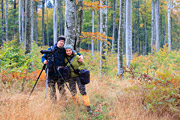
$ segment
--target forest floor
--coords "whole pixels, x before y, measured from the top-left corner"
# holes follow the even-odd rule
[[[26,101],[29,95],[31,87],[29,90],[20,93],[15,90],[0,89],[0,119],[3,120],[172,120],[171,116],[167,114],[163,115],[159,115],[158,113],[153,113],[144,109],[137,95],[133,93],[127,93],[123,90],[128,88],[134,84],[136,80],[120,80],[117,78],[112,78],[107,76],[103,77],[98,77],[92,75],[90,84],[86,85],[88,95],[89,95],[91,103],[91,107],[94,113],[91,115],[87,113],[85,108],[82,103],[81,95],[78,93],[81,103],[82,104],[78,106],[73,103],[71,97],[70,92],[66,88],[67,100],[63,100],[58,97],[58,100],[56,104],[53,104],[49,99],[49,87],[48,90],[47,98],[45,101],[45,81],[40,81],[37,85],[33,93],[28,101]]]

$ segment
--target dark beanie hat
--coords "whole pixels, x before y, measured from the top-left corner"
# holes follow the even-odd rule
[[[65,39],[66,40],[64,36],[59,36],[57,40],[57,42],[61,40],[64,40],[65,43]]]

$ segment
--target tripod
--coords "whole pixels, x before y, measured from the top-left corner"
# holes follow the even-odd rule
[[[42,70],[41,71],[32,89],[27,100],[29,99],[34,90],[39,79],[41,75],[43,70],[45,70],[46,64],[43,64]],[[58,69],[57,71],[59,75],[62,79],[64,83],[69,90],[71,94],[72,94],[72,93],[64,78],[60,72],[59,71]],[[47,95],[47,91],[48,77],[48,71],[49,73],[48,69],[48,67],[46,73],[47,71],[46,83],[46,87],[45,98],[46,100]],[[49,60],[48,59],[48,61],[49,61]]]
[[[29,99],[34,90],[35,87],[41,75],[43,70],[45,69],[46,65],[47,64],[43,64],[43,66],[39,75],[31,91],[28,98]]]

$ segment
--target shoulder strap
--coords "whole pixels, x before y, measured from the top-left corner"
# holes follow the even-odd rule
[[[70,64],[71,66],[74,59],[76,56],[75,54],[74,57],[71,59]],[[68,62],[69,62],[69,61],[68,60]]]
[[[56,43],[55,45],[51,46],[51,50],[54,51],[56,46]]]
[[[76,55],[70,60],[66,58],[68,61],[73,70],[74,72],[75,70],[73,66],[72,63]]]

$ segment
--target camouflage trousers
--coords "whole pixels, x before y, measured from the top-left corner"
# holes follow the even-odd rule
[[[56,91],[56,82],[57,84],[60,95],[61,98],[65,97],[65,95],[64,82],[60,77],[52,76],[48,76],[48,85],[50,88],[50,99],[56,101],[57,100]]]
[[[87,94],[86,91],[85,85],[82,84],[79,78],[80,77],[73,77],[75,78],[71,78],[69,82],[69,85],[72,96],[75,96],[77,94],[76,83],[77,83],[79,90],[81,94],[82,95],[86,95]]]

